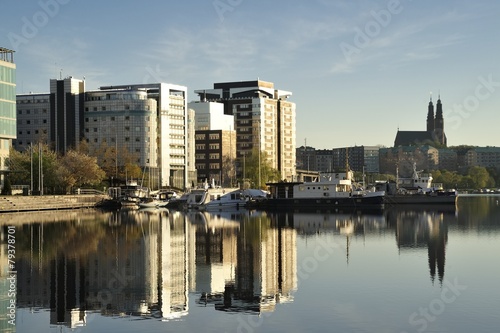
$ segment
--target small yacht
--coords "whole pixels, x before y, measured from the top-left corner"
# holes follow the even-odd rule
[[[246,206],[247,199],[243,194],[241,190],[237,190],[229,192],[220,195],[218,194],[214,199],[205,204],[200,206],[200,208],[209,211],[233,210],[237,210]]]

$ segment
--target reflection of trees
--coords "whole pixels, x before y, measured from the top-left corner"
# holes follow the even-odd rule
[[[114,246],[113,236],[126,234],[128,241],[127,251],[133,251],[133,242],[142,237],[144,231],[143,226],[123,224],[114,227],[109,226],[110,217],[109,214],[116,214],[121,212],[115,212],[104,214],[95,214],[92,219],[82,221],[78,220],[73,216],[71,221],[25,224],[17,229],[16,246],[16,252],[19,259],[29,260],[30,256],[35,252],[41,259],[49,261],[56,258],[61,252],[65,257],[73,259],[78,258],[82,259],[86,258],[89,254],[97,252],[99,244],[105,248]],[[37,266],[38,262],[35,261],[32,263]]]
[[[478,228],[484,224],[488,224],[492,221],[496,221],[500,220],[500,206],[497,205],[497,202],[500,198],[497,196],[490,196],[486,195],[484,196],[479,195],[475,196],[458,197],[458,209],[459,213],[458,218],[458,223],[461,228]]]

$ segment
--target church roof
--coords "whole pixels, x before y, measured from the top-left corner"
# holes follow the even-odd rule
[[[433,137],[432,132],[424,131],[398,131],[395,140],[394,147],[403,146],[412,146],[425,144],[432,143],[436,141]]]

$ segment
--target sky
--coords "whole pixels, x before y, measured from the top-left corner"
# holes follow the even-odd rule
[[[188,86],[188,101],[197,100],[194,90],[213,88],[213,83],[261,79],[275,83],[275,88],[293,92],[290,100],[296,103],[296,144],[323,149],[360,145],[393,146],[397,130],[425,130],[429,99],[441,97],[448,145],[500,146],[500,1],[446,0],[441,1],[419,0],[347,1],[325,0],[208,0],[204,1],[54,0],[25,1],[3,0],[0,4],[0,46],[16,51],[14,60],[17,66],[17,93],[49,92],[49,79],[64,77],[85,78],[87,91],[106,85],[165,82]]]

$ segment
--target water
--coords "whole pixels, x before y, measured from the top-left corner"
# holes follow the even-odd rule
[[[217,215],[160,211],[124,210],[116,212],[81,211],[2,215],[1,280],[1,332],[327,332],[496,332],[500,323],[500,268],[497,257],[500,252],[500,196],[459,197],[458,208],[417,207],[409,209],[389,209],[378,215],[350,214],[268,214],[256,212]],[[15,236],[16,293],[17,305],[15,327],[8,323],[9,287],[11,281],[7,273],[9,232]]]

